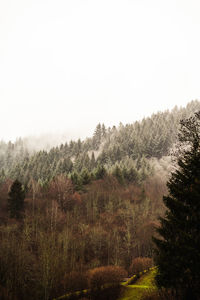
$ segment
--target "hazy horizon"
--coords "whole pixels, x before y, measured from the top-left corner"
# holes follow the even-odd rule
[[[200,29],[200,22],[199,18],[200,4],[197,0],[188,1],[172,0],[165,2],[157,0],[150,1],[144,0],[105,0],[100,1],[88,0],[65,1],[43,0],[28,0],[10,1],[2,0],[0,4],[0,99],[1,103],[0,134],[0,139],[13,141],[18,137],[64,134],[69,137],[68,140],[91,136],[98,122],[104,123],[106,127],[134,122],[159,111],[170,110],[175,106],[184,106],[192,100],[200,99],[199,73],[200,67],[199,53],[200,49],[199,33]]]
[[[28,148],[37,150],[44,149],[48,150],[52,147],[71,141],[71,140],[76,141],[79,139],[84,140],[88,138],[92,137],[96,127],[98,125],[97,122],[93,129],[92,127],[89,133],[83,133],[82,135],[77,131],[78,132],[73,131],[73,129],[69,132],[66,130],[49,131],[43,132],[36,134],[32,134],[22,136],[18,136],[12,139],[3,139],[2,137],[1,141],[6,142],[15,142],[20,139],[23,139],[28,147]],[[184,105],[175,105],[171,108],[163,109],[165,110],[160,110],[153,112],[149,115],[143,116],[142,118],[133,120],[132,122],[121,122],[121,121],[117,124],[112,124],[108,126],[105,127],[107,128],[111,128],[114,126],[118,127],[121,123],[124,125],[133,123],[137,121],[140,122],[143,118],[147,118],[152,116],[152,114],[156,114],[160,112],[170,111],[176,107],[178,108],[178,109],[182,107],[186,107],[186,105],[192,101],[192,100]],[[100,121],[98,123],[106,125],[106,124]],[[200,101],[197,99],[195,99],[195,101]]]

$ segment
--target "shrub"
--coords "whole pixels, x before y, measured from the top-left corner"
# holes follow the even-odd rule
[[[122,267],[116,266],[103,266],[105,267],[101,267],[93,269],[89,271],[89,287],[92,289],[99,288],[102,286],[106,284],[118,284],[122,281],[124,277],[127,277],[127,273]]]
[[[138,257],[134,259],[133,260],[129,269],[129,273],[132,274],[138,274],[138,273],[143,271],[153,266],[153,260],[151,258],[143,257]]]

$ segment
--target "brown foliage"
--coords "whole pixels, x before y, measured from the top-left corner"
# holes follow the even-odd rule
[[[144,187],[146,195],[148,198],[153,200],[153,209],[157,210],[158,206],[159,208],[163,207],[164,212],[165,210],[164,205],[162,201],[162,199],[163,195],[167,193],[166,181],[165,177],[163,180],[162,176],[158,176],[154,175],[154,176],[148,178],[144,183]]]
[[[127,273],[122,267],[116,266],[103,266],[105,267],[101,267],[93,269],[89,271],[89,285],[91,289],[95,288],[99,288],[104,285],[107,284],[117,284],[121,282],[127,275]]]
[[[7,216],[7,203],[8,193],[13,182],[12,180],[8,179],[4,181],[5,182],[0,185],[0,221],[6,218]]]
[[[60,208],[65,211],[70,210],[72,210],[75,204],[74,194],[74,190],[73,185],[70,179],[69,179],[64,175],[60,175],[56,177],[50,182],[48,192],[48,197],[52,199],[55,199],[58,203]]]
[[[149,221],[142,226],[138,228],[137,233],[136,235],[138,240],[140,241],[140,245],[139,249],[140,251],[138,254],[138,256],[150,256],[150,258],[153,254],[153,250],[154,246],[153,247],[152,237],[155,236],[156,236],[156,230],[155,230],[159,225],[159,223],[154,221]]]
[[[138,274],[138,273],[143,271],[153,266],[153,262],[152,258],[142,257],[138,257],[134,259],[133,260],[132,262],[129,270],[130,274]]]
[[[75,192],[72,196],[72,198],[76,204],[81,204],[82,203],[81,196],[78,192]]]
[[[72,272],[67,274],[66,273],[62,282],[64,290],[64,291],[68,292],[79,291],[87,288],[88,284],[88,277],[87,273],[80,272],[74,271]]]
[[[136,203],[140,201],[142,196],[142,191],[141,187],[136,184],[132,184],[130,185],[126,188],[126,189],[124,193],[123,198],[128,199],[130,199],[130,202],[134,203],[135,201]]]

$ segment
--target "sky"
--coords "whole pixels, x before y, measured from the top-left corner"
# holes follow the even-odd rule
[[[194,0],[90,0],[0,0],[0,139],[13,140],[20,136],[35,135],[46,133],[66,133],[66,139],[91,136],[96,126],[99,122],[109,126],[131,123],[155,112],[173,108],[175,105],[184,106],[191,100],[200,99],[200,0]]]

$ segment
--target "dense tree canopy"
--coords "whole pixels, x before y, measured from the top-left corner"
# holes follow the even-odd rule
[[[117,127],[106,128],[104,124],[98,124],[93,136],[84,140],[71,141],[47,150],[35,151],[27,147],[26,140],[19,139],[14,143],[0,142],[0,273],[0,298],[11,300],[43,299],[48,300],[74,290],[74,283],[78,290],[87,287],[88,271],[92,269],[110,265],[121,266],[128,271],[137,257],[151,257],[153,249],[151,237],[156,223],[158,215],[164,216],[165,209],[161,196],[166,193],[166,178],[171,167],[170,157],[164,157],[176,141],[176,135],[180,118],[189,117],[195,110],[200,109],[199,101],[193,101],[185,108],[175,108],[170,112],[158,113],[140,121],[125,125],[121,124]],[[16,178],[21,182],[26,193],[23,218],[16,221],[7,217],[7,204],[8,194],[12,185]],[[13,193],[13,200],[15,194],[19,195],[22,191],[20,186],[17,193]]]
[[[45,150],[34,152],[28,145],[26,139],[19,139],[14,143],[11,142],[7,143],[0,141],[0,181],[2,181],[7,177],[13,179],[18,178],[24,185],[28,185],[28,182],[33,179],[44,185],[57,175],[64,174],[70,177],[74,172],[78,174],[79,188],[82,183],[95,178],[96,168],[100,165],[104,167],[108,173],[116,173],[116,167],[120,168],[120,172],[124,172],[125,178],[136,178],[141,181],[148,172],[147,159],[151,158],[155,158],[159,159],[163,156],[168,155],[171,148],[176,141],[179,123],[181,119],[191,116],[195,111],[200,110],[200,101],[192,101],[184,108],[179,109],[176,107],[171,111],[160,112],[142,120],[126,125],[120,124],[118,127],[106,128],[104,124],[98,124],[92,137],[84,140],[71,141],[56,147],[51,148],[49,151]],[[91,178],[86,180],[84,176],[80,177],[81,171],[87,169]],[[134,176],[130,175],[126,175],[133,172]],[[138,170],[140,174],[136,174]]]

